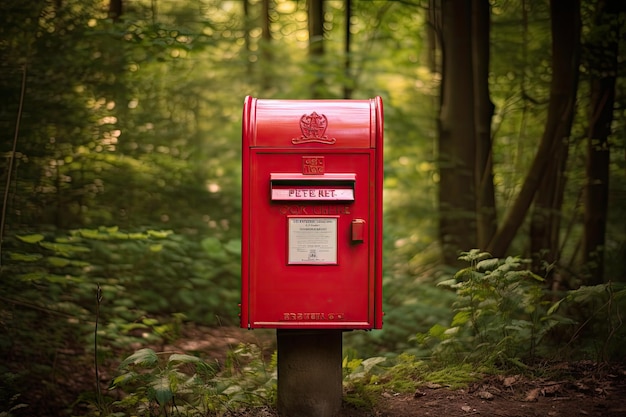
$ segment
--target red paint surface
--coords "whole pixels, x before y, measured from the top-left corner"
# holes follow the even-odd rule
[[[306,328],[369,329],[382,327],[382,216],[383,131],[382,102],[379,98],[368,100],[264,100],[247,97],[243,113],[242,282],[241,326],[245,328]],[[289,245],[303,240],[308,244],[313,232],[301,232],[302,240],[289,239],[289,219],[326,219],[336,218],[336,256],[336,262],[289,262]],[[333,199],[330,190],[346,190],[353,190],[353,198]],[[362,240],[353,240],[353,221],[357,221]],[[288,191],[272,192],[272,188],[294,190],[290,199]],[[328,247],[329,238],[325,234],[323,247]]]

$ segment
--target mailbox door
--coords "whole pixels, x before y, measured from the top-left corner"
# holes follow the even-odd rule
[[[376,232],[374,210],[375,183],[371,181],[376,165],[374,151],[370,149],[349,149],[315,150],[305,153],[291,149],[252,149],[250,156],[250,191],[249,236],[249,276],[246,312],[248,327],[295,328],[375,328],[375,296],[376,288],[374,280]],[[306,161],[324,161],[324,175],[302,175]]]

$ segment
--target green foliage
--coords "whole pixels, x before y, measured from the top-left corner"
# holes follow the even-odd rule
[[[241,344],[228,352],[228,359],[222,368],[195,356],[175,353],[159,353],[147,348],[141,349],[124,359],[119,366],[119,373],[112,382],[110,390],[121,391],[123,399],[111,403],[110,412],[120,416],[146,414],[157,416],[197,416],[234,414],[255,408],[274,409],[276,400],[276,352],[268,363],[257,346]],[[382,393],[408,393],[423,385],[450,387],[454,389],[464,387],[480,378],[486,369],[477,368],[471,364],[447,364],[443,366],[434,366],[433,362],[419,359],[404,352],[393,359],[377,356],[363,359],[347,354],[342,361],[344,401],[354,407],[368,409],[373,407]]]
[[[386,370],[380,365],[388,360],[382,357],[372,357],[364,360],[355,358],[351,359],[347,356],[343,358],[342,366],[344,378],[343,385],[345,394],[343,399],[348,404],[357,408],[364,408],[368,409],[375,405],[376,399],[382,391],[383,387],[380,383],[381,377]]]
[[[620,358],[626,334],[622,324],[621,312],[626,308],[626,289],[623,284],[609,283],[592,287],[584,287],[569,291],[565,297],[556,302],[547,301],[552,297],[542,284],[543,279],[525,268],[529,261],[517,258],[494,259],[488,253],[472,250],[459,257],[471,265],[459,271],[451,278],[440,282],[439,286],[454,290],[457,298],[453,310],[454,314],[447,325],[435,324],[426,332],[420,332],[414,338],[421,346],[431,348],[434,359],[443,363],[475,364],[487,367],[513,368],[524,368],[535,359],[552,359],[568,357],[602,360],[615,360]]]
[[[6,393],[19,393],[33,379],[46,381],[55,377],[55,363],[59,350],[66,349],[69,341],[94,354],[98,363],[129,346],[150,342],[165,343],[179,338],[183,321],[191,319],[198,323],[215,323],[218,319],[225,324],[236,320],[239,279],[238,240],[221,241],[215,238],[200,239],[163,230],[122,231],[119,227],[101,227],[96,229],[77,229],[69,232],[22,234],[6,239],[0,290],[0,354],[8,360],[6,375],[12,372],[16,375]],[[102,297],[99,311],[98,350],[93,352],[93,324],[97,308],[96,294],[99,290]]]
[[[193,416],[222,415],[226,412],[246,408],[271,405],[275,401],[276,383],[275,364],[264,363],[262,354],[256,345],[241,345],[229,353],[229,359],[226,366],[222,369],[195,356],[177,353],[169,354],[159,354],[148,348],[140,349],[122,361],[119,367],[121,374],[114,378],[110,389],[123,390],[126,394],[123,399],[112,403],[112,408],[120,415],[133,415],[147,413],[152,416]]]
[[[623,322],[623,313],[626,309],[626,286],[622,283],[610,283],[594,286],[583,286],[575,290],[568,291],[566,296],[552,305],[548,312],[551,318],[560,322],[559,332],[553,336],[555,344],[559,345],[558,352],[562,357],[586,358],[591,357],[598,361],[618,361],[623,359],[623,348],[626,343],[626,329]]]
[[[78,229],[59,236],[23,235],[8,241],[6,256],[12,261],[3,271],[14,278],[10,284],[16,289],[29,287],[33,290],[42,285],[47,286],[49,294],[56,294],[60,288],[70,286],[71,299],[80,309],[81,318],[88,315],[87,309],[92,309],[96,283],[101,285],[104,301],[103,316],[105,320],[120,318],[132,323],[145,315],[172,315],[180,313],[198,322],[213,323],[217,318],[226,323],[235,319],[237,311],[240,244],[238,239],[223,242],[211,236],[200,240],[165,230],[150,230],[123,233],[118,227],[102,227],[97,229]],[[144,320],[143,325],[158,330],[148,321]],[[12,287],[5,288],[8,296]]]
[[[442,366],[438,369],[432,369],[423,375],[423,381],[427,384],[435,384],[438,386],[444,386],[453,389],[458,389],[466,387],[473,382],[479,380],[487,373],[491,372],[492,370],[486,367],[482,367],[476,368],[474,364],[470,363],[456,363],[454,364]]]
[[[460,270],[450,279],[442,281],[439,285],[456,291],[457,300],[454,306],[454,315],[447,326],[435,325],[426,333],[419,333],[416,338],[421,343],[433,343],[434,355],[442,361],[451,360],[457,362],[481,363],[486,365],[517,366],[521,364],[520,359],[531,359],[536,356],[538,344],[557,322],[547,315],[548,303],[544,301],[544,293],[541,283],[543,279],[523,267],[530,261],[509,257],[503,260],[491,258],[489,254],[474,249],[461,255],[460,259],[470,263],[470,267]]]
[[[490,369],[477,367],[470,363],[437,363],[429,360],[419,359],[412,354],[402,353],[393,358],[373,357],[363,360],[346,357],[343,362],[345,401],[355,407],[368,409],[373,407],[383,391],[390,394],[399,393],[414,393],[419,386],[446,387],[453,389],[463,388],[480,379]]]

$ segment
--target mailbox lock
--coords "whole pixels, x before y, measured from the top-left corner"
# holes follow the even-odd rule
[[[366,221],[363,219],[353,219],[351,223],[351,237],[353,243],[363,243],[365,234],[365,227]]]

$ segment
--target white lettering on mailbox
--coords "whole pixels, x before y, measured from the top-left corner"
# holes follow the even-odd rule
[[[289,197],[304,198],[316,198],[318,197],[323,198],[335,198],[338,194],[338,190],[332,189],[289,189],[288,193]]]
[[[272,200],[327,200],[350,201],[354,201],[354,189],[350,188],[287,188],[273,187],[272,189],[271,196]]]

